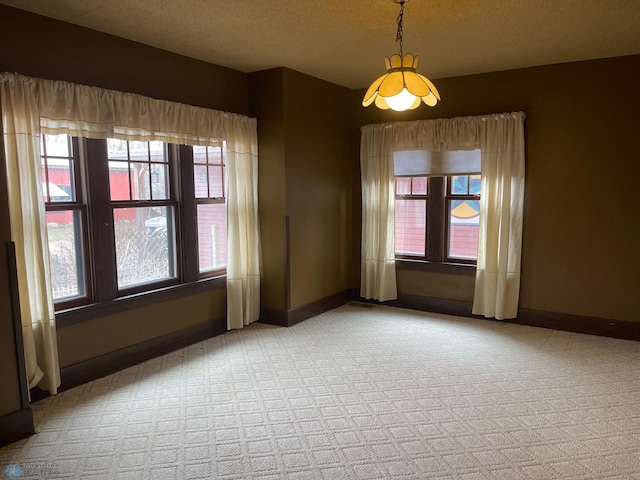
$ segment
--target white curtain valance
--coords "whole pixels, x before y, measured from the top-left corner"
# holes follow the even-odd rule
[[[480,148],[480,131],[481,117],[458,117],[449,119],[437,119],[406,122],[395,122],[387,125],[392,128],[394,148],[398,150],[421,150],[440,151],[474,149]],[[363,131],[372,128],[382,128],[386,124],[364,126]]]
[[[72,136],[92,138],[116,138],[126,140],[150,141],[154,140],[178,144],[210,146],[219,146],[225,137],[225,124],[228,118],[240,115],[151,98],[136,94],[65,82],[35,78],[4,72],[0,77],[0,82],[15,85],[20,85],[37,99],[37,105],[31,105],[38,110],[41,133],[57,134],[66,133]],[[10,131],[4,133],[11,134],[16,133]]]
[[[366,137],[382,130],[388,130],[385,135],[393,146],[394,151],[416,150],[445,151],[482,149],[484,135],[488,128],[492,130],[501,126],[506,122],[517,120],[524,121],[525,116],[523,112],[507,113],[449,118],[375,124],[366,125],[361,128],[362,135]]]

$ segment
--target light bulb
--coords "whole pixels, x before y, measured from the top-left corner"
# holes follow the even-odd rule
[[[404,111],[410,108],[415,101],[416,97],[408,91],[405,86],[401,92],[394,96],[386,98],[386,101],[390,108],[396,111]]]

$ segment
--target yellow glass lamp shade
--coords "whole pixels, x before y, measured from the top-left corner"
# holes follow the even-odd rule
[[[416,72],[418,57],[411,54],[399,55],[395,54],[390,57],[385,57],[386,73],[374,81],[366,93],[362,103],[364,107],[374,104],[381,109],[392,109],[398,111],[411,110],[417,108],[423,101],[426,105],[433,106],[441,99],[435,86],[430,80]]]

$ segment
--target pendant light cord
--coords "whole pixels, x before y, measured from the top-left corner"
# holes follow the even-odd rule
[[[400,11],[397,18],[397,28],[396,41],[399,42],[400,48],[400,57],[403,58],[403,21],[404,7],[405,1],[400,1]]]

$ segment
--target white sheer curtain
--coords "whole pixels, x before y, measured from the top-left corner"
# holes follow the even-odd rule
[[[393,164],[394,138],[392,125],[362,127],[361,138],[362,208],[363,212],[362,227],[361,297],[383,301],[397,298],[394,243],[394,179]]]
[[[225,135],[227,154],[227,233],[228,252],[227,277],[227,320],[229,329],[241,328],[257,320],[260,312],[260,241],[258,211],[258,178],[257,129],[255,119],[246,120],[235,115],[225,123]]]
[[[16,246],[21,311],[23,320],[26,358],[30,385],[39,384],[54,394],[59,383],[59,371],[51,290],[45,217],[41,190],[40,133],[67,134],[74,136],[148,141],[153,140],[194,145],[215,146],[226,143],[230,193],[228,201],[230,270],[233,274],[226,279],[231,284],[228,309],[228,325],[233,329],[257,320],[259,308],[259,259],[260,253],[257,206],[257,132],[255,118],[144,97],[139,95],[57,81],[38,79],[4,72],[0,76],[0,88],[3,130],[9,187],[12,236]]]
[[[389,266],[394,257],[393,238],[394,234],[393,179],[389,180],[388,171],[393,176],[393,151],[422,150],[439,151],[480,149],[482,153],[482,190],[480,214],[479,247],[473,313],[499,319],[516,317],[519,293],[524,187],[524,121],[526,117],[523,112],[372,125],[362,127],[361,157],[363,200],[362,264],[361,296],[385,300],[395,298],[396,283],[395,269]]]
[[[480,203],[479,237],[477,267],[473,307],[473,313],[498,319],[515,318],[517,314],[519,297],[525,169],[524,113],[503,116],[493,121],[484,122],[480,131],[480,142],[482,147],[482,193]]]
[[[27,79],[16,79],[1,77],[0,82],[0,98],[2,110],[2,124],[8,183],[9,203],[11,222],[11,235],[16,247],[16,261],[27,378],[31,389],[37,385],[53,394],[57,392],[60,380],[54,311],[50,280],[48,245],[42,189],[39,139],[40,125],[37,82]]]

